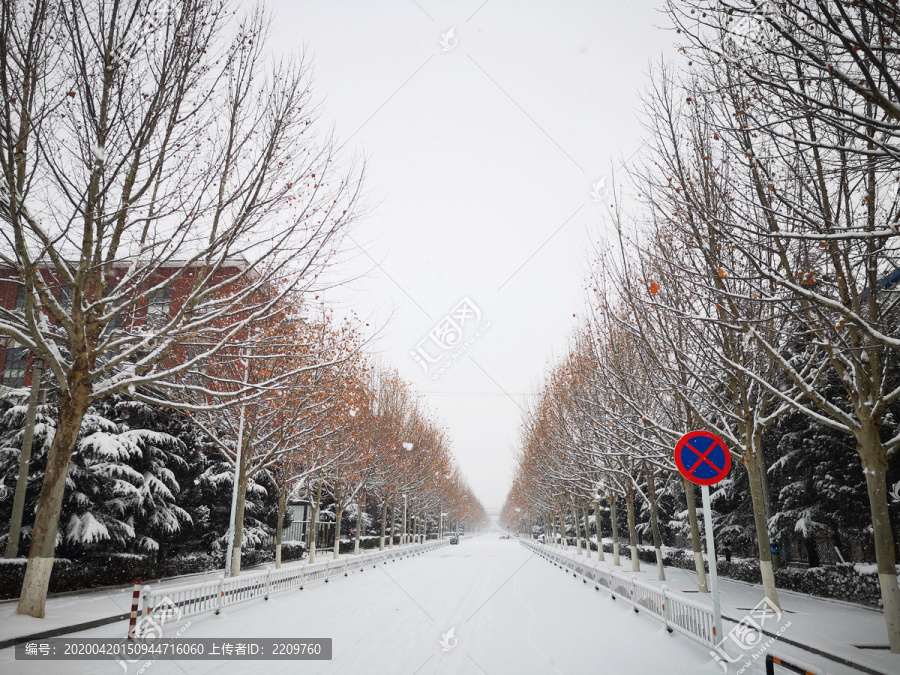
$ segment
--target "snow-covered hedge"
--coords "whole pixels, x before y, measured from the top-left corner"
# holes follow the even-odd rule
[[[380,536],[376,536],[360,537],[360,549],[378,549],[380,545]],[[340,546],[340,553],[352,553],[355,549],[355,539],[342,539]],[[401,537],[400,535],[395,535],[394,540],[394,545],[399,545]],[[386,534],[385,539],[386,546],[390,540],[390,536]]]
[[[881,594],[877,573],[866,573],[855,569],[853,564],[840,564],[833,568],[819,567],[808,569],[786,567],[776,571],[776,582],[779,587],[819,596],[828,597],[860,603],[881,608]]]
[[[881,607],[881,595],[877,574],[849,563],[830,567],[801,568],[795,567],[783,567],[775,571],[777,588],[821,597],[838,599],[876,607]],[[761,579],[758,560],[746,558],[733,558],[730,563],[720,559],[716,565],[719,576],[760,585]],[[693,570],[695,565],[692,552],[685,550],[664,552],[664,565]],[[656,564],[655,549],[644,547],[639,550],[639,558],[645,563]]]
[[[55,593],[132,583],[135,577],[141,577],[144,581],[220,569],[224,569],[224,556],[220,554],[193,553],[155,562],[150,556],[113,554],[92,556],[76,560],[56,559],[51,575],[49,592]],[[8,561],[0,567],[0,600],[18,597],[24,575],[26,558]],[[264,563],[274,562],[274,552],[271,548],[242,551],[242,568]],[[282,562],[300,559],[306,550],[301,542],[288,542],[282,546]]]
[[[793,567],[783,567],[775,572],[777,588],[822,597],[842,600],[881,608],[881,595],[877,574],[873,566],[865,566],[848,563],[830,567],[801,568]],[[749,583],[762,584],[758,561],[750,558],[733,558],[729,563],[719,558],[717,565],[717,573],[723,577]],[[663,561],[666,566],[694,570],[695,566],[692,550],[664,550]],[[654,547],[639,546],[638,557],[645,564],[656,565],[656,556]],[[620,545],[620,553],[627,558],[629,552],[627,545]],[[612,543],[604,542],[605,553],[612,553]],[[569,546],[576,546],[575,537],[569,537]],[[591,541],[592,551],[597,551],[596,541]]]

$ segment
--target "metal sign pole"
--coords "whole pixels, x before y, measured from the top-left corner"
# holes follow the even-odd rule
[[[714,643],[718,643],[722,638],[722,627],[721,610],[717,577],[716,556],[713,532],[709,489],[709,485],[701,485],[704,514],[711,589],[714,613]]]

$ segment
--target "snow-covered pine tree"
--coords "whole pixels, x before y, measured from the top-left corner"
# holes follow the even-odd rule
[[[186,462],[181,456],[184,446],[177,438],[167,433],[145,428],[133,428],[116,414],[131,403],[110,399],[92,406],[83,418],[68,471],[56,543],[67,556],[77,556],[88,551],[135,551],[156,552],[159,538],[179,532],[184,522],[190,522],[190,515],[176,503],[180,487],[171,466],[185,466]],[[57,410],[53,404],[40,407],[30,470],[23,533],[27,541],[31,537],[40,484],[44,479],[48,452],[56,426]],[[7,407],[0,418],[0,474],[5,485],[14,480],[24,422],[21,406],[12,406],[5,400]],[[3,515],[7,515],[9,500],[0,493]]]

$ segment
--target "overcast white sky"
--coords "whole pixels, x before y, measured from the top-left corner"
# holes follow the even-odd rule
[[[276,53],[305,49],[315,68],[315,95],[324,101],[323,121],[334,126],[339,144],[367,160],[366,188],[373,208],[351,235],[360,248],[347,273],[367,275],[326,298],[384,328],[374,348],[424,394],[429,407],[448,428],[458,463],[486,508],[500,507],[508,490],[524,401],[537,385],[548,362],[562,351],[583,302],[591,244],[602,235],[604,207],[591,196],[592,185],[640,147],[639,99],[651,62],[673,57],[672,36],[659,0],[603,0],[568,2],[389,0],[378,1],[266,0],[275,17],[271,46]],[[436,365],[425,372],[410,353],[418,347],[435,359],[442,348],[427,335],[466,296],[477,308],[462,325],[462,340],[476,340],[435,380]]]

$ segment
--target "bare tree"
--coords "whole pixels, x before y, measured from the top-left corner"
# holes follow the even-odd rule
[[[0,171],[0,236],[5,241],[0,260],[25,287],[24,309],[0,312],[0,334],[23,346],[45,363],[59,390],[59,424],[49,455],[18,612],[42,617],[57,536],[58,517],[69,463],[82,418],[90,403],[124,389],[152,403],[171,404],[154,393],[177,385],[177,375],[193,369],[225,345],[246,338],[246,327],[272,312],[286,295],[308,288],[338,245],[340,232],[351,217],[359,181],[353,168],[340,172],[329,139],[310,136],[316,112],[304,63],[291,58],[269,66],[264,55],[266,18],[257,10],[220,46],[231,13],[223,0],[192,0],[168,5],[166,15],[149,18],[147,0],[70,2],[3,2],[0,11]],[[249,392],[237,386],[230,395],[235,401]],[[169,311],[154,311],[171,296]],[[202,345],[199,352],[187,350],[185,344]]]
[[[778,337],[757,330],[752,315],[734,317],[744,334],[766,353],[805,398],[796,408],[823,424],[853,437],[864,469],[871,512],[876,559],[891,650],[900,653],[900,588],[897,581],[894,535],[888,513],[886,470],[900,447],[900,435],[888,436],[883,426],[888,406],[900,398],[900,390],[890,378],[900,344],[897,320],[900,299],[889,276],[898,263],[897,126],[896,90],[900,66],[896,52],[897,7],[879,1],[846,3],[798,0],[776,3],[764,21],[767,38],[755,41],[743,59],[734,50],[733,17],[751,11],[726,2],[709,11],[701,27],[673,6],[673,15],[688,36],[690,52],[703,62],[696,96],[718,138],[720,162],[731,166],[732,181],[720,215],[710,221],[725,248],[738,252],[747,277],[754,280],[757,303],[771,305],[792,319]],[[850,405],[840,405],[821,393],[829,377],[841,383]],[[772,395],[797,405],[768,378],[756,378]]]

